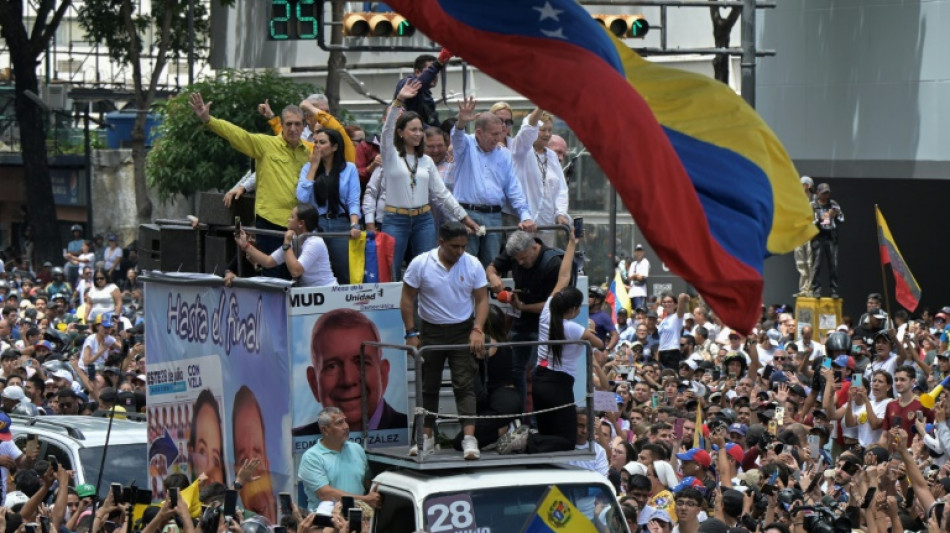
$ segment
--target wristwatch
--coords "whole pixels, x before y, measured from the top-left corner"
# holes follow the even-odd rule
[[[284,243],[281,248],[285,252],[291,249],[291,244],[289,243]]]

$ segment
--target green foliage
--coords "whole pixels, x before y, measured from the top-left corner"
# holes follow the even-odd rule
[[[160,110],[165,116],[159,130],[159,137],[148,156],[146,172],[150,186],[156,187],[161,199],[165,200],[176,194],[191,195],[199,191],[214,189],[230,189],[250,167],[250,159],[234,149],[224,140],[203,126],[188,104],[188,93],[199,91],[206,102],[212,102],[211,115],[226,120],[250,132],[270,133],[271,129],[264,118],[257,112],[257,105],[267,100],[277,115],[285,105],[298,103],[315,89],[312,85],[297,83],[272,72],[260,73],[225,70],[219,72],[215,79],[201,81],[167,102]]]

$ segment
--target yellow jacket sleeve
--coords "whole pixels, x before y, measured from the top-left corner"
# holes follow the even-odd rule
[[[258,138],[261,134],[252,134],[233,124],[225,120],[212,117],[206,126],[212,131],[229,142],[233,148],[250,157],[257,159],[264,155],[264,148]]]
[[[282,124],[280,116],[275,115],[275,116],[268,120],[268,123],[271,127],[275,135],[280,135],[282,132]]]

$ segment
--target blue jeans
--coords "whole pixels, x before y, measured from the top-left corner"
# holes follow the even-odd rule
[[[491,263],[494,258],[500,253],[503,241],[501,232],[487,232],[485,236],[469,235],[466,252],[476,256],[484,267]],[[471,210],[468,213],[469,217],[478,224],[489,228],[502,226],[502,213],[484,213]]]
[[[421,215],[413,216],[394,213],[386,213],[385,221],[386,225],[385,233],[393,237],[394,241],[393,281],[401,281],[401,264],[408,248],[412,257],[407,257],[407,261],[434,248],[436,244],[435,228],[431,211]]]
[[[331,267],[338,283],[342,285],[349,283],[349,236],[342,237],[324,237],[328,250]],[[320,222],[321,229],[326,232],[338,232],[349,233],[351,223],[349,217],[338,217],[331,220],[321,216]]]

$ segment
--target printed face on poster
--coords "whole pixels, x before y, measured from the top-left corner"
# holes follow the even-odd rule
[[[291,425],[289,395],[273,392],[290,390],[287,344],[286,295],[282,292],[148,282],[146,288],[148,379],[150,484],[154,497],[160,497],[161,481],[166,474],[183,473],[193,480],[203,472],[210,480],[230,485],[242,464],[255,460],[260,464],[253,481],[245,485],[240,493],[244,507],[277,522],[277,493],[289,491],[292,485],[293,462],[287,436]]]
[[[351,440],[362,444],[362,421],[360,349],[363,342],[373,341],[404,346],[404,327],[399,309],[401,283],[374,284],[317,288],[296,288],[291,291],[289,313],[293,414],[294,455],[299,456],[315,443],[320,432],[316,416],[325,407],[333,406],[342,410],[349,423]],[[366,347],[364,361],[367,410],[369,418],[369,446],[406,445],[408,437],[407,355],[403,350]]]

